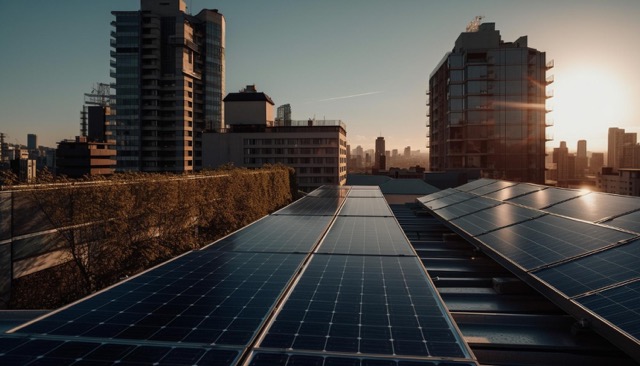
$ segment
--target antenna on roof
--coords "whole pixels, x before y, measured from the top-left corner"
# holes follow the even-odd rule
[[[470,21],[466,27],[466,32],[477,32],[479,29],[479,27],[482,23],[483,18],[484,20],[484,16],[477,15],[472,21]]]

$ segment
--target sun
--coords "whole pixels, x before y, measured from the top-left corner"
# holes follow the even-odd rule
[[[554,121],[554,144],[559,144],[559,141],[566,141],[572,144],[576,141],[582,139],[595,143],[599,140],[606,139],[606,134],[609,127],[614,127],[622,121],[627,119],[631,111],[628,95],[624,84],[613,71],[600,67],[590,67],[584,66],[556,72],[554,83],[548,88],[553,90],[554,95],[548,104],[554,107],[550,116]]]

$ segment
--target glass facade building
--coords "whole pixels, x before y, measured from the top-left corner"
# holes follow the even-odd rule
[[[428,131],[430,154],[430,170],[437,171],[480,169],[485,177],[537,183],[544,183],[545,175],[546,109],[547,87],[551,80],[546,78],[546,72],[552,65],[545,60],[545,53],[528,47],[526,35],[513,42],[503,42],[493,23],[483,23],[476,29],[461,34],[456,41],[454,49],[446,55],[430,76],[428,95],[429,112]]]
[[[117,171],[151,171],[186,172],[200,169],[202,165],[202,131],[223,127],[223,106],[225,62],[225,21],[223,16],[215,10],[203,10],[194,16],[188,15],[185,0],[156,1],[141,0],[141,11],[112,12],[114,16],[111,46],[111,76],[116,80],[112,85],[116,90],[114,112],[109,122],[109,129],[116,142]]]

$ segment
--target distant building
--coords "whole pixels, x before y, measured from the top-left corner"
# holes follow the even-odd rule
[[[430,166],[430,171],[440,171],[470,169],[481,169],[486,177],[544,184],[545,177],[546,110],[545,103],[547,96],[545,87],[551,80],[546,78],[546,70],[553,66],[547,62],[545,53],[529,47],[526,35],[513,42],[504,42],[494,23],[485,23],[459,35],[453,48],[436,67],[429,77],[428,99]]]
[[[227,127],[216,132],[208,132],[203,135],[203,167],[215,168],[226,163],[252,168],[260,167],[266,164],[283,164],[293,167],[296,172],[298,187],[304,191],[310,191],[322,185],[342,185],[346,183],[347,167],[346,125],[340,121],[293,120],[287,125],[273,120],[273,102],[269,96],[256,90],[252,84],[239,93],[229,93],[225,98],[225,119]]]
[[[290,125],[290,124],[292,120],[292,113],[290,104],[286,104],[279,106],[277,109],[276,121],[280,123],[285,126]]]
[[[604,153],[597,153],[595,152],[591,154],[591,156],[589,166],[589,172],[592,174],[600,173],[602,169],[603,166],[605,166],[604,161]]]
[[[35,134],[28,134],[27,137],[27,148],[30,150],[36,150],[38,147],[37,139],[37,135]]]
[[[634,168],[634,158],[635,150],[634,146],[637,145],[637,133],[627,133],[624,129],[612,127],[608,131],[608,145],[607,166],[613,168],[614,172],[621,168]]]
[[[65,140],[58,143],[58,147],[56,151],[56,174],[63,175],[73,178],[80,178],[84,176],[95,175],[110,175],[115,172],[116,162],[115,158],[116,152],[114,149],[110,148],[110,144],[106,142],[89,141],[87,137],[77,136],[75,140]]]
[[[202,131],[220,130],[224,126],[222,98],[225,92],[225,18],[215,10],[202,10],[196,15],[189,15],[186,0],[140,0],[141,11],[114,11],[111,58],[112,76],[115,80],[115,113],[108,128],[116,142],[117,171],[188,172],[200,169],[202,165]]]
[[[36,164],[36,160],[29,157],[29,150],[21,148],[19,149],[14,149],[14,154],[13,158],[10,163],[11,169],[16,176],[20,182],[27,183],[32,183],[35,181],[37,173]]]
[[[625,168],[621,168],[616,171],[609,167],[603,169],[602,173],[597,175],[597,188],[602,192],[613,193],[623,195],[640,196],[640,169]]]
[[[386,162],[385,155],[385,142],[384,137],[381,136],[376,139],[375,144],[374,167],[375,169],[380,170],[385,170],[386,167],[385,162]]]
[[[576,164],[575,167],[576,174],[576,178],[580,179],[584,177],[587,171],[588,167],[589,160],[587,154],[587,140],[579,140],[577,143]]]
[[[404,154],[402,154],[406,157],[412,156],[411,155],[411,148],[410,146],[406,146],[404,150]]]
[[[569,155],[565,140],[560,142],[560,147],[554,148],[553,153],[553,162],[556,168],[555,171],[555,175],[550,178],[557,181],[558,186],[566,186],[569,179],[571,179],[570,175],[569,160]]]

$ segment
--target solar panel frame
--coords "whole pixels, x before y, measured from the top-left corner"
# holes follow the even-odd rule
[[[590,193],[587,191],[582,191],[567,189],[554,188],[552,189],[548,189],[536,191],[522,196],[516,197],[510,200],[511,203],[515,203],[524,206],[536,209],[543,209],[552,205],[578,197]]]
[[[477,197],[477,196],[470,193],[464,192],[456,192],[456,193],[424,203],[423,205],[429,209],[434,210],[440,209],[444,207],[462,202]]]
[[[502,181],[495,181],[495,182],[477,188],[467,192],[482,196],[488,194],[513,186],[517,184],[516,182]]]
[[[474,180],[460,186],[456,187],[457,190],[467,192],[477,189],[484,186],[492,184],[496,182],[498,182],[498,180],[485,178],[479,178],[481,179]]]
[[[501,202],[484,197],[478,196],[465,201],[454,204],[435,210],[436,213],[442,218],[446,220],[450,220],[492,207],[502,204]]]
[[[459,192],[461,192],[455,189],[449,188],[444,190],[440,191],[424,196],[417,198],[417,201],[421,203],[422,205],[426,206],[426,203],[454,194]]]
[[[604,225],[615,227],[634,232],[640,234],[640,210],[626,214],[622,215],[607,221],[603,222]]]
[[[502,201],[506,201],[514,198],[520,196],[532,193],[538,191],[543,190],[549,187],[526,183],[520,183],[515,185],[507,187],[491,193],[485,194],[484,197],[490,198]],[[475,191],[472,193],[476,193]]]

